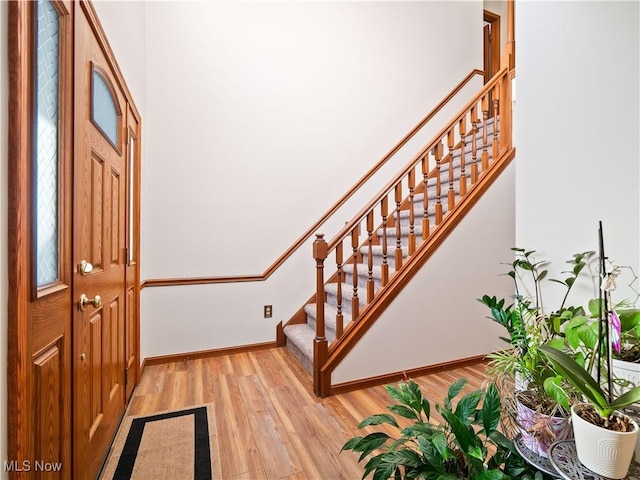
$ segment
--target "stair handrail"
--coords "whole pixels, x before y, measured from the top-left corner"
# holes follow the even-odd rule
[[[330,387],[327,374],[322,370],[330,352],[343,342],[345,337],[342,297],[342,279],[344,262],[353,264],[353,293],[351,297],[351,323],[347,329],[351,331],[357,325],[360,314],[360,300],[358,276],[356,272],[360,250],[360,229],[364,222],[369,250],[367,255],[368,273],[365,290],[362,294],[366,296],[364,309],[386,291],[385,287],[390,280],[387,259],[387,218],[396,226],[396,244],[392,254],[396,274],[403,268],[403,253],[401,247],[401,213],[403,203],[408,202],[410,233],[408,239],[408,253],[410,257],[415,253],[416,243],[414,228],[414,202],[416,169],[422,163],[424,198],[424,207],[422,239],[430,238],[427,210],[428,178],[436,177],[435,232],[440,232],[439,226],[444,221],[441,186],[442,166],[448,164],[449,187],[444,196],[447,203],[447,220],[456,205],[453,183],[453,161],[455,149],[460,149],[462,172],[464,172],[467,128],[467,116],[471,114],[472,158],[476,158],[477,112],[479,103],[482,114],[482,179],[490,167],[487,149],[489,116],[493,117],[493,133],[492,158],[496,159],[512,149],[511,126],[511,70],[505,65],[445,125],[328,243],[318,231],[313,247],[313,257],[316,262],[316,291],[314,295],[316,328],[313,350],[313,382],[315,395],[324,396]],[[337,312],[336,317],[336,338],[329,344],[325,329],[325,287],[324,264],[330,253],[335,251],[337,272],[332,278],[336,279]],[[375,210],[379,206],[381,210],[383,255],[381,289],[376,293],[373,277],[372,253]],[[475,159],[471,171],[471,193],[480,180]],[[467,195],[465,175],[460,177],[460,196],[463,200]],[[353,254],[347,254],[350,260],[344,258],[343,246],[346,240],[349,249],[349,237]],[[395,212],[389,217],[388,205],[390,195],[395,204]],[[406,199],[402,196],[402,186],[406,179],[410,197]],[[429,169],[429,156],[435,157],[436,164],[433,169]],[[456,131],[460,140],[456,144]],[[445,156],[443,145],[448,149]]]
[[[201,284],[264,281],[269,277],[297,250],[340,208],[382,167],[438,113],[477,75],[484,75],[484,70],[472,69],[425,117],[421,120],[364,175],[328,209],[325,213],[261,274],[208,277],[172,278],[160,279],[148,279],[142,282],[142,287],[190,285]]]
[[[369,212],[403,179],[423,156],[428,152],[433,149],[443,136],[455,126],[464,116],[472,106],[490,90],[493,89],[503,76],[507,75],[509,71],[508,67],[503,67],[483,87],[452,119],[449,123],[433,136],[431,141],[424,147],[394,176],[392,180],[387,183],[370,202],[358,212],[328,243],[327,250],[331,251],[352,232],[357,225],[362,222]]]

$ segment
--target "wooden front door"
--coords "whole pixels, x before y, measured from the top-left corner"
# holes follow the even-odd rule
[[[125,323],[127,303],[125,288],[126,248],[127,173],[126,122],[127,106],[124,94],[119,90],[116,77],[91,28],[84,11],[81,7],[76,13],[75,26],[75,94],[74,211],[73,250],[77,273],[74,277],[73,356],[76,366],[74,370],[74,479],[95,479],[124,411],[125,403]]]
[[[7,456],[3,467],[10,480],[95,480],[139,374],[139,247],[140,117],[90,1],[44,0],[36,2],[9,2],[8,10],[9,87],[8,252],[9,299],[8,313],[7,406],[8,413]]]

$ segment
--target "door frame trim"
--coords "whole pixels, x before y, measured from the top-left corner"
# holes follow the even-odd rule
[[[491,58],[490,56],[491,66],[490,70],[485,68],[485,84],[491,79],[493,74],[497,73],[500,69],[501,61],[501,34],[500,30],[501,26],[501,16],[486,9],[483,12],[483,20],[491,25],[492,40],[491,45]],[[486,59],[488,52],[484,50],[483,55]]]

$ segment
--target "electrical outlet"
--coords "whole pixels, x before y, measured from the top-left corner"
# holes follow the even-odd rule
[[[272,305],[265,305],[264,308],[264,318],[272,318]]]

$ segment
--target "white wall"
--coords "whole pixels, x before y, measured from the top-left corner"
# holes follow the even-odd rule
[[[7,149],[8,139],[8,59],[7,44],[8,2],[0,2],[0,463],[7,459],[7,341],[8,315],[7,317],[8,299],[7,294],[8,290],[7,235],[7,206],[8,198],[7,177],[8,155]],[[7,474],[0,471],[0,478],[6,478]]]
[[[145,33],[145,19],[146,1],[94,0],[93,3],[101,23],[135,103],[143,119],[146,105]]]
[[[517,108],[514,128],[517,139],[516,212],[516,241],[519,246],[539,250],[544,257],[555,263],[554,273],[565,267],[563,262],[575,252],[597,249],[597,222],[603,220],[606,254],[620,265],[630,265],[639,273],[639,207],[640,177],[639,68],[639,2],[602,2],[518,2],[516,9],[517,83]],[[620,282],[613,299],[634,298],[634,294]],[[581,302],[592,290],[577,291],[570,303]],[[548,303],[560,294],[560,289],[547,293]]]
[[[515,166],[512,162],[399,295],[333,373],[332,384],[396,372],[488,353],[507,345],[497,337],[506,333],[502,327],[485,317],[490,313],[486,307],[476,300],[486,294],[506,299],[512,292],[512,280],[503,275],[506,270],[502,263],[512,261],[510,249],[514,244],[515,194]]]
[[[471,69],[482,66],[482,2],[153,2],[146,5],[147,84],[147,112],[144,122],[145,162],[143,168],[142,230],[143,278],[260,274],[279,256]],[[285,320],[313,293],[314,267],[309,243],[271,279],[263,283],[143,289],[142,299],[142,357],[274,340],[275,322]],[[417,150],[405,153],[375,180],[376,186],[361,195],[322,230],[329,237]],[[274,320],[262,319],[263,304],[274,305]]]

